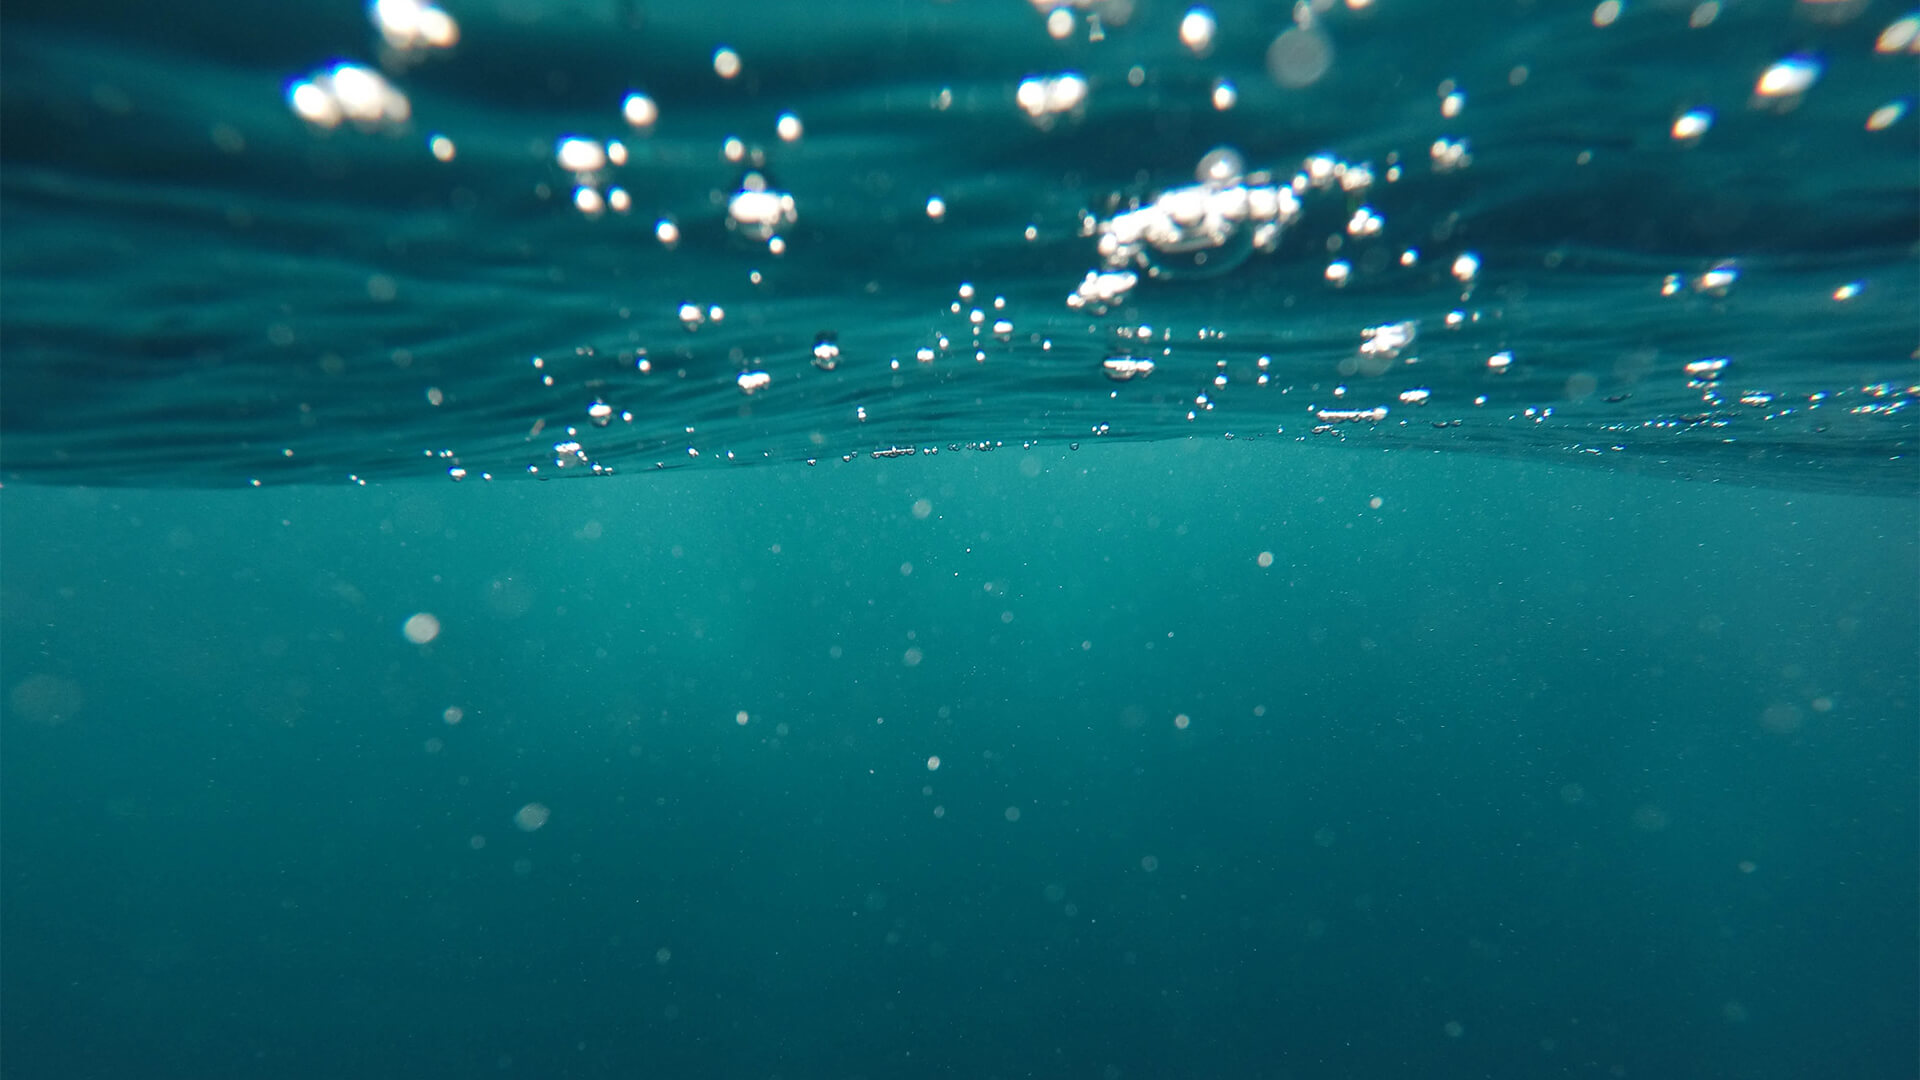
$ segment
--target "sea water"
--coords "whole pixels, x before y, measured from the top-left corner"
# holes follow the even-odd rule
[[[385,3],[7,6],[0,58],[0,1061],[7,1077],[242,1076],[1275,1077],[1912,1075],[1916,1051],[1920,532],[1914,452],[1920,300],[1914,14],[1887,3],[899,3]]]

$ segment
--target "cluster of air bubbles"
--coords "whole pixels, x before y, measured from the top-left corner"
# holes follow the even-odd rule
[[[1276,184],[1267,173],[1245,176],[1243,159],[1237,151],[1222,146],[1204,156],[1195,169],[1196,183],[1164,191],[1147,204],[1134,206],[1094,225],[1096,249],[1109,273],[1136,266],[1155,276],[1170,270],[1165,256],[1183,256],[1185,265],[1198,270],[1214,260],[1213,270],[1230,269],[1249,248],[1270,251],[1277,245],[1281,230],[1298,218],[1300,209],[1297,190],[1311,184],[1300,176],[1293,185]],[[1088,299],[1085,283],[1076,295],[1084,304]]]
[[[1466,140],[1441,137],[1435,140],[1430,149],[1430,154],[1433,171],[1441,174],[1462,169],[1471,164],[1472,158]]]
[[[785,249],[777,234],[779,229],[796,221],[797,215],[793,195],[771,189],[764,175],[756,171],[747,173],[728,203],[728,227],[754,240],[768,242],[772,251],[778,255]]]
[[[364,130],[394,128],[407,122],[413,113],[409,99],[382,74],[365,66],[343,62],[291,83],[286,91],[287,101],[295,114],[317,129],[332,129],[347,121]]]
[[[573,177],[574,185],[572,202],[583,215],[594,218],[609,209],[623,215],[631,210],[631,197],[623,188],[616,186],[601,190],[608,166],[624,166],[628,159],[628,148],[618,140],[602,143],[593,139],[576,136],[564,136],[556,142],[555,163]]]
[[[1308,158],[1291,178],[1281,181],[1268,171],[1248,172],[1238,151],[1222,146],[1206,154],[1195,168],[1195,183],[1164,190],[1145,203],[1136,199],[1104,221],[1088,214],[1083,231],[1094,239],[1103,267],[1089,272],[1067,301],[1069,307],[1102,309],[1118,300],[1137,284],[1136,270],[1150,277],[1213,274],[1231,270],[1251,252],[1270,252],[1277,247],[1283,231],[1297,221],[1302,212],[1302,197],[1314,191],[1339,191],[1355,206],[1347,222],[1346,235],[1360,241],[1381,235],[1386,219],[1363,201],[1376,180],[1371,164],[1347,162],[1327,153]],[[1337,259],[1326,268],[1327,281],[1344,286],[1353,271],[1349,263]],[[1391,165],[1388,180],[1399,176],[1399,165]],[[1408,266],[1418,255],[1410,252],[1401,259]]]
[[[427,0],[373,0],[368,10],[385,46],[396,54],[404,56],[452,47],[459,40],[459,28],[455,20],[442,9]]]
[[[1060,75],[1029,77],[1020,83],[1016,92],[1016,101],[1020,107],[1036,124],[1044,129],[1052,125],[1055,118],[1063,114],[1078,115],[1083,112],[1087,100],[1088,84],[1085,78],[1075,73],[1065,73]]]

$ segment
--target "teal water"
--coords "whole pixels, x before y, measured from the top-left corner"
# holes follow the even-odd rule
[[[5,1066],[8,1077],[234,1076],[1339,1077],[1911,1075],[1915,1042],[1916,509],[1909,502],[1719,487],[1440,455],[1187,442],[540,484],[199,493],[10,487],[0,605],[9,688],[4,779]],[[419,611],[438,617],[438,637],[412,645],[402,628]],[[515,818],[536,802],[551,815],[530,833]]]
[[[794,1080],[1854,1077],[1920,1076],[1920,129],[1914,113],[1920,14],[1883,0],[1224,3],[1207,12],[1145,0],[820,3],[446,0],[459,42],[439,49],[418,5],[10,2],[0,12],[0,1080],[725,1077]]]

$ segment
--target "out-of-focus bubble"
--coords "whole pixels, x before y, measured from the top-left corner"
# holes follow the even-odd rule
[[[781,227],[797,220],[797,213],[793,197],[789,194],[770,189],[765,178],[755,171],[744,178],[740,189],[730,198],[728,206],[728,225],[757,240],[769,240]]]
[[[1716,0],[1706,0],[1694,7],[1689,16],[1688,26],[1692,29],[1700,29],[1712,24],[1719,16],[1721,4]]]
[[[772,382],[769,374],[763,371],[742,372],[736,379],[738,387],[744,394],[751,395],[764,388]]]
[[[1760,99],[1775,100],[1796,98],[1804,94],[1820,77],[1822,69],[1818,60],[1810,56],[1798,55],[1776,62],[1764,71],[1755,85],[1755,96]]]
[[[1237,150],[1225,146],[1215,148],[1202,157],[1195,167],[1195,179],[1209,189],[1219,191],[1238,184],[1245,171],[1244,159]]]
[[[1074,293],[1067,300],[1068,307],[1076,309],[1088,305],[1103,306],[1115,303],[1133,289],[1139,280],[1136,274],[1129,272],[1103,272],[1089,271]]]
[[[740,73],[742,65],[739,55],[731,48],[722,47],[714,53],[712,62],[715,73],[723,79],[732,79]]]
[[[1212,12],[1204,7],[1196,7],[1187,12],[1180,23],[1179,37],[1183,45],[1196,56],[1204,56],[1211,52],[1216,30],[1216,21]]]
[[[1433,169],[1436,173],[1452,172],[1470,165],[1472,160],[1466,140],[1450,140],[1442,138],[1433,142],[1430,152]]]
[[[729,137],[723,142],[722,155],[727,162],[737,164],[745,160],[747,152],[746,144],[738,137]]]
[[[581,174],[598,172],[607,166],[607,156],[604,146],[597,141],[576,137],[564,137],[556,143],[555,160],[562,169],[575,174]]]
[[[629,212],[631,208],[631,196],[624,188],[614,187],[607,192],[607,202],[609,207],[617,213],[624,214]]]
[[[404,124],[411,116],[410,101],[380,73],[359,65],[343,63],[288,85],[287,99],[292,110],[306,122],[320,128],[332,128],[347,120],[365,129]]]
[[[816,335],[812,351],[812,364],[821,370],[830,371],[838,367],[841,355],[836,334],[830,331],[823,331]]]
[[[531,833],[543,827],[550,819],[552,811],[543,803],[533,802],[522,807],[514,814],[514,824],[522,831]]]
[[[1444,118],[1452,119],[1458,117],[1464,108],[1465,94],[1456,91],[1446,94],[1441,100],[1441,113]]]
[[[1620,16],[1623,6],[1620,0],[1603,0],[1594,9],[1592,15],[1592,24],[1597,28],[1604,28],[1612,25]]]
[[[1473,281],[1479,272],[1481,265],[1479,257],[1475,253],[1467,252],[1457,257],[1452,266],[1452,275],[1462,283],[1469,283]]]
[[[1694,291],[1717,297],[1725,297],[1739,279],[1739,271],[1736,265],[1729,263],[1720,263],[1697,276],[1692,283]]]
[[[1335,260],[1326,267],[1324,274],[1326,280],[1337,287],[1346,285],[1351,275],[1351,265],[1343,260]]]
[[[657,104],[647,95],[637,92],[628,93],[622,104],[622,114],[627,123],[637,130],[646,131],[652,128],[657,121],[659,116]]]
[[[627,164],[628,158],[628,152],[626,147],[621,141],[611,140],[606,145],[605,150],[608,162],[614,166],[623,166]]]
[[[418,645],[424,645],[434,640],[440,634],[441,624],[437,617],[431,613],[419,612],[409,617],[402,626],[402,633],[408,642]]]
[[[928,198],[925,209],[927,217],[935,221],[943,220],[947,210],[947,204],[940,196],[935,195]]]
[[[1057,40],[1063,40],[1072,34],[1075,21],[1072,11],[1065,7],[1059,7],[1051,11],[1046,18],[1046,29],[1050,36]]]
[[[1281,86],[1294,89],[1310,86],[1324,76],[1331,66],[1334,56],[1332,42],[1325,32],[1317,28],[1295,26],[1281,33],[1269,46],[1266,56],[1266,67],[1270,76]]]
[[[1358,354],[1363,361],[1379,361],[1379,365],[1369,372],[1375,374],[1383,372],[1388,364],[1400,358],[1403,353],[1410,350],[1417,338],[1418,324],[1412,320],[1364,328]]]
[[[1881,131],[1893,125],[1906,114],[1909,105],[1904,101],[1893,101],[1876,108],[1870,115],[1865,125],[1866,131]]]
[[[1678,141],[1690,141],[1700,138],[1711,128],[1714,118],[1713,111],[1703,108],[1698,108],[1687,111],[1674,120],[1671,130],[1671,137]]]
[[[442,9],[424,0],[373,0],[368,6],[369,17],[388,46],[401,52],[448,48],[458,42],[459,29],[455,20]]]
[[[1027,115],[1045,128],[1052,117],[1065,113],[1079,113],[1086,103],[1088,84],[1080,74],[1070,72],[1050,77],[1030,77],[1022,81],[1016,92],[1016,101]]]
[[[1909,14],[1898,19],[1888,25],[1876,39],[1875,51],[1884,54],[1900,52],[1920,52],[1920,14]]]
[[[444,135],[436,134],[430,138],[429,143],[430,150],[435,159],[442,162],[449,162],[454,160],[457,152],[456,147],[452,139]]]
[[[803,125],[795,114],[789,112],[779,115],[776,124],[776,132],[783,141],[794,142],[800,139],[803,133]]]
[[[677,224],[669,219],[661,219],[656,223],[655,230],[656,239],[663,245],[671,248],[679,242],[680,234]]]
[[[1211,101],[1214,108],[1218,111],[1229,111],[1237,104],[1238,96],[1237,89],[1231,81],[1222,78],[1216,80],[1211,90]]]
[[[50,727],[63,724],[81,711],[86,702],[86,695],[79,684],[71,680],[43,673],[29,676],[12,685],[8,695],[8,702],[15,716],[32,723]]]

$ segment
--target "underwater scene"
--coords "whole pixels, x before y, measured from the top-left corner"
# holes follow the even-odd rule
[[[1206,4],[1149,0],[314,0],[282,4],[10,1],[0,13],[0,1077],[1057,1078],[1916,1077],[1920,1042],[1920,10],[1878,0],[1255,0]]]

